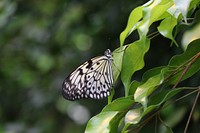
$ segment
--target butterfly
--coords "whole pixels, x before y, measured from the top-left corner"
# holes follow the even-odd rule
[[[112,67],[113,57],[111,52],[108,48],[104,53],[104,55],[102,56],[95,57],[85,62],[81,65],[68,76],[64,81],[62,87],[62,94],[65,99],[70,100],[75,100],[79,99],[84,98],[101,99],[109,96],[110,95],[110,91],[114,81],[113,80],[113,72]]]

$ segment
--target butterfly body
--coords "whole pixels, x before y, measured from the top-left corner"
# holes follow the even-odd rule
[[[81,65],[66,78],[63,83],[62,88],[62,93],[64,97],[68,100],[75,100],[83,98],[101,99],[110,95],[110,90],[113,84],[113,80],[112,61],[112,55],[111,50],[107,49],[104,54],[105,55],[101,56],[95,57],[85,62]]]

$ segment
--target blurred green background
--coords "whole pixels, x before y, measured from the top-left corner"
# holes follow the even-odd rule
[[[84,61],[98,55],[102,55],[107,48],[113,50],[119,47],[119,36],[126,26],[127,21],[131,10],[140,5],[144,4],[146,0],[134,1],[110,0],[112,1],[103,0],[99,1],[95,0],[91,1],[87,0],[80,1],[76,0],[45,0],[41,1],[37,0],[0,0],[0,132],[5,133],[53,133],[57,132],[62,133],[80,133],[84,131],[87,121],[93,116],[99,113],[106,104],[107,100],[94,100],[88,99],[71,102],[64,99],[61,94],[61,89],[62,83],[68,74]],[[134,79],[140,80],[143,73],[150,68],[162,65],[166,65],[170,58],[176,53],[181,51],[180,48],[170,47],[170,40],[163,41],[162,35],[152,40],[151,48],[146,57],[146,65],[144,69],[135,74]],[[124,96],[124,90],[120,81],[115,85],[116,93],[115,97]],[[137,40],[137,33],[134,34],[127,39],[127,43],[131,40]],[[156,31],[156,25],[151,29]],[[192,83],[196,86],[196,81]]]

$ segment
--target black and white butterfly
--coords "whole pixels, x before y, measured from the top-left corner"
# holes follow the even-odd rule
[[[104,53],[104,55],[102,56],[95,57],[85,62],[81,65],[66,78],[63,83],[62,87],[62,91],[63,97],[67,99],[68,100],[75,100],[83,98],[101,99],[110,95],[110,91],[114,81],[113,80],[113,72],[112,67],[113,57],[111,52],[108,48]]]

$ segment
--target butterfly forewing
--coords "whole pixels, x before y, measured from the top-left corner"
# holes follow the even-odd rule
[[[106,50],[104,56],[101,56],[93,58],[87,61],[80,66],[74,71],[64,80],[62,88],[62,92],[64,97],[69,100],[74,100],[82,98],[86,98],[101,99],[110,95],[110,90],[113,84],[113,80],[112,63],[112,55],[110,51],[111,50]]]

